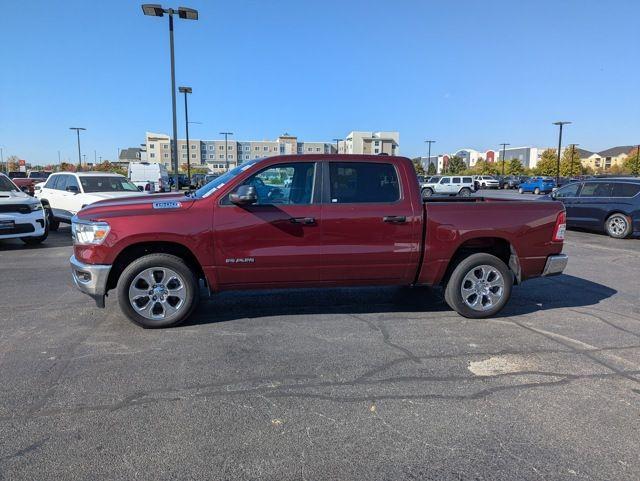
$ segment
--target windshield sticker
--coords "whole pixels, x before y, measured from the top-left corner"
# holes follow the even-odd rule
[[[160,202],[153,202],[153,208],[156,209],[171,209],[180,208],[182,204],[180,202],[176,201],[162,201]]]

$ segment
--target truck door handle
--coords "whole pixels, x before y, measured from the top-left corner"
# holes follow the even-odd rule
[[[384,217],[383,218],[383,222],[388,223],[405,223],[406,221],[406,216],[386,216]]]
[[[312,217],[293,217],[295,218],[290,218],[290,222],[294,224],[313,225],[316,223],[316,219]]]

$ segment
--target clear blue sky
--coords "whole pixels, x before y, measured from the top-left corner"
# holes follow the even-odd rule
[[[412,156],[424,153],[424,138],[435,138],[434,154],[467,146],[482,149],[496,147],[498,143],[555,145],[558,132],[551,122],[561,119],[575,122],[566,129],[566,142],[580,143],[583,148],[599,150],[614,145],[640,142],[640,1],[632,0],[431,1],[427,0],[221,1],[184,0],[184,4],[200,10],[199,22],[176,20],[177,83],[193,86],[189,118],[203,123],[192,127],[192,138],[217,138],[220,130],[234,131],[238,139],[272,139],[286,131],[306,140],[329,140],[353,130],[400,130],[402,154]],[[5,156],[13,154],[35,163],[57,162],[57,151],[75,161],[75,135],[67,127],[80,125],[88,129],[83,135],[83,152],[92,160],[94,148],[102,158],[114,159],[118,148],[143,143],[145,130],[170,133],[171,122],[167,19],[144,17],[137,1],[66,0],[61,2],[31,0],[19,2],[2,1],[0,100],[0,142]],[[183,109],[179,102],[179,137],[184,135]]]

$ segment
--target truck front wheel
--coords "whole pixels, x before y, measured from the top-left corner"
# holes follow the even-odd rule
[[[197,280],[193,272],[183,259],[172,255],[159,253],[147,255],[136,260],[127,266],[121,274],[117,287],[117,296],[120,307],[124,314],[132,321],[146,328],[156,328],[174,326],[179,324],[189,317],[196,306],[199,298]]]
[[[492,255],[485,253],[478,253],[469,256],[460,262],[453,271],[445,288],[445,300],[449,306],[461,315],[468,318],[483,318],[492,316],[501,310],[510,298],[513,281],[513,277],[510,271],[503,261]]]
[[[422,197],[424,198],[432,196],[434,192],[433,191],[431,188],[426,188],[422,189]]]

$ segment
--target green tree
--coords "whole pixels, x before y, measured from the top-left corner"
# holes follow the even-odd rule
[[[565,149],[561,158],[560,169],[560,175],[564,176],[569,177],[582,174],[582,167],[578,150],[569,147]],[[557,156],[556,161],[557,163]]]
[[[10,155],[6,160],[7,166],[8,164],[7,170],[12,171],[18,171],[19,169],[19,157],[15,155]]]
[[[435,175],[437,172],[437,167],[435,163],[433,162],[429,164],[427,171],[427,175]]]
[[[106,160],[102,162],[94,165],[92,170],[105,172],[116,173],[127,176],[127,171],[123,168],[116,165]]]
[[[426,173],[422,164],[420,156],[412,159],[413,164],[417,175],[422,176],[424,176]]]
[[[557,156],[556,149],[546,149],[543,153],[534,170],[535,175],[556,176],[557,166]]]
[[[625,170],[632,174],[636,175],[640,175],[640,149],[636,148],[631,151],[626,159],[625,158],[624,164]]]
[[[513,175],[520,175],[524,174],[525,170],[524,166],[523,165],[519,159],[513,158],[508,163],[506,167],[506,170],[508,174]]]
[[[464,161],[460,156],[454,156],[449,159],[449,161],[446,169],[446,173],[454,175],[459,174],[467,168],[467,166]]]

